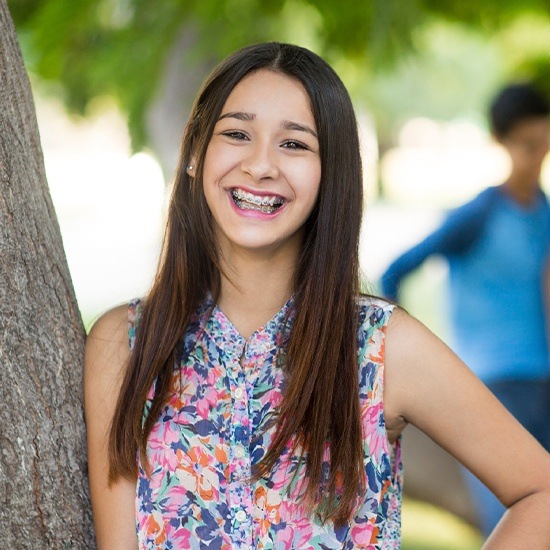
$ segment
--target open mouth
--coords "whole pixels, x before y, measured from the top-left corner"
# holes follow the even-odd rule
[[[256,211],[269,214],[276,212],[283,204],[285,202],[283,198],[279,196],[258,196],[236,188],[231,190],[231,195],[235,204],[239,209]]]

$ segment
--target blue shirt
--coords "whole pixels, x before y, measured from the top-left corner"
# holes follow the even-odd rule
[[[485,190],[470,202],[452,211],[440,228],[395,261],[382,276],[382,291],[390,297],[396,300],[401,279],[417,267],[431,254],[441,254],[449,261],[450,309],[456,352],[485,383],[499,379],[527,379],[544,378],[550,375],[543,291],[543,279],[550,252],[550,206],[542,191],[535,203],[528,207],[520,206],[505,194],[502,187],[492,187]]]

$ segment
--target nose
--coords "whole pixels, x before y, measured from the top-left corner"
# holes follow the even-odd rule
[[[258,141],[250,146],[247,150],[247,155],[242,159],[241,166],[242,171],[250,175],[254,181],[260,182],[265,179],[274,179],[279,175],[279,170],[275,152],[270,144]]]

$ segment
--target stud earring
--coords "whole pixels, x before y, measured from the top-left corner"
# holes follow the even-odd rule
[[[188,165],[187,168],[189,170],[193,170],[193,166],[192,165]]]

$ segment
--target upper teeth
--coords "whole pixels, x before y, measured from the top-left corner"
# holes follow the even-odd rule
[[[275,196],[257,196],[239,189],[233,189],[232,192],[233,197],[239,200],[248,202],[254,204],[258,206],[273,206],[282,204],[284,201],[281,197]]]

